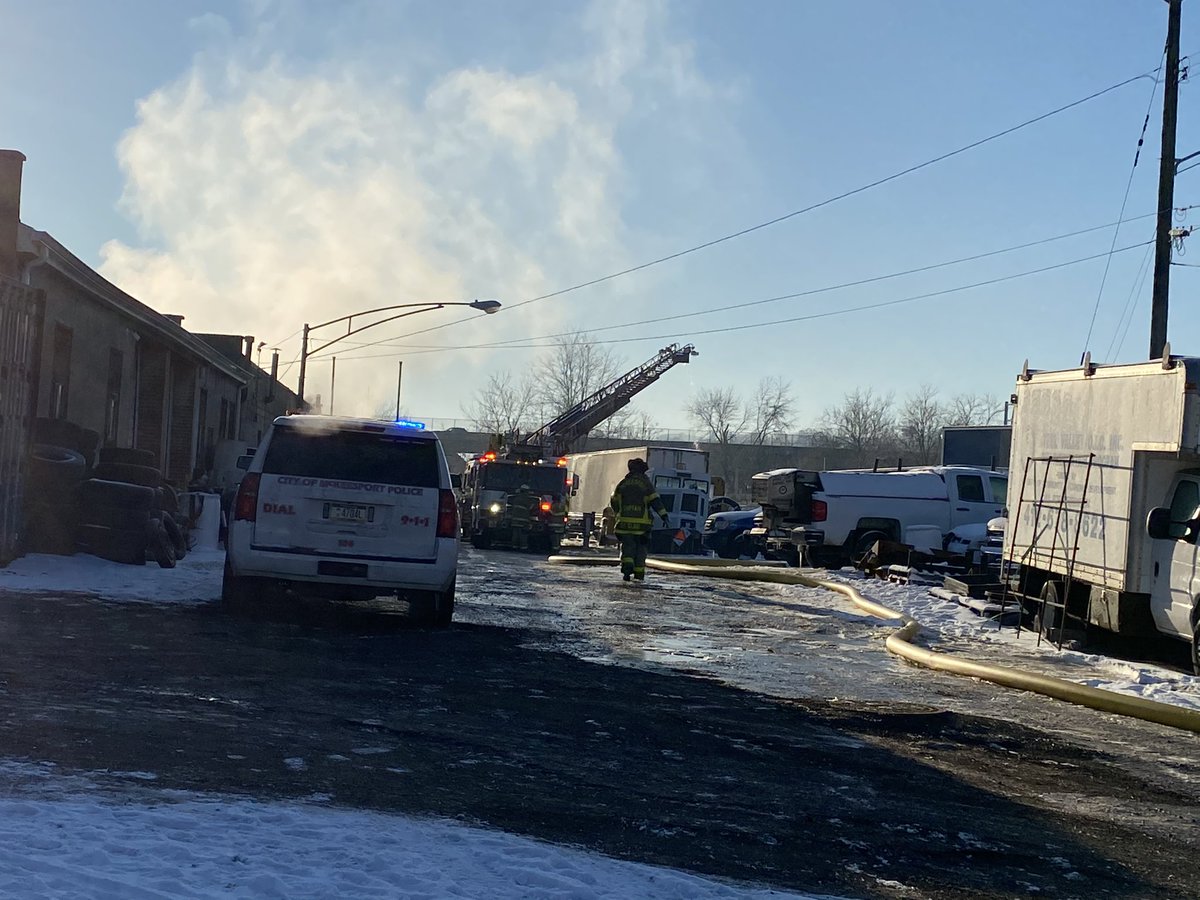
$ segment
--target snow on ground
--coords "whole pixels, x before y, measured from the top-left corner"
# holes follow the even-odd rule
[[[240,897],[577,898],[726,898],[805,897],[758,887],[725,883],[671,869],[611,859],[601,855],[444,820],[428,820],[300,803],[258,802],[240,798],[142,790],[119,799],[86,789],[86,779],[56,777],[51,766],[0,763],[0,779],[16,784],[0,796],[0,895],[25,897],[70,896],[95,898]]]
[[[86,593],[108,600],[152,602],[205,602],[217,599],[220,593],[220,582],[224,561],[223,550],[192,550],[173,569],[163,569],[151,562],[144,566],[120,564],[82,553],[71,556],[36,554],[23,557],[0,569],[0,591],[72,593]]]
[[[1023,627],[1019,635],[1013,626],[1002,627],[957,603],[931,595],[928,586],[898,584],[864,577],[850,571],[833,572],[833,578],[854,585],[867,597],[918,620],[924,628],[921,639],[935,649],[962,653],[974,659],[1025,669],[1098,688],[1200,711],[1200,678],[1149,663],[1134,662],[1078,651],[1065,644],[1062,650],[1044,639],[1039,642],[1037,632]]]

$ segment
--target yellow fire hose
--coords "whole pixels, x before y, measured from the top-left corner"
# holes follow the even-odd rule
[[[897,622],[901,627],[887,638],[885,644],[888,651],[909,661],[928,668],[976,678],[1008,687],[1032,692],[1103,711],[1200,733],[1200,712],[1138,697],[1132,697],[1059,679],[1006,667],[972,662],[917,646],[911,642],[923,627],[915,619],[870,600],[850,585],[814,577],[818,570],[779,569],[751,561],[692,559],[686,562],[652,558],[647,560],[648,568],[680,574],[733,580],[758,581],[826,589],[842,594],[858,607],[876,617]],[[620,561],[614,557],[553,556],[548,562],[559,564],[616,566]]]

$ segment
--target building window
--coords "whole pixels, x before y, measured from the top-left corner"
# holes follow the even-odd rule
[[[104,436],[105,442],[109,444],[117,444],[119,437],[119,420],[121,400],[123,368],[123,353],[115,349],[110,349],[106,399],[105,428]]]
[[[221,440],[229,440],[234,439],[236,435],[235,420],[235,414],[236,404],[223,398],[221,402],[220,435]]]
[[[208,410],[208,392],[206,388],[201,388],[199,392],[198,414],[196,436],[196,453],[197,465],[200,471],[205,471],[208,448],[206,441]]]
[[[68,403],[73,335],[72,329],[62,324],[56,324],[54,334],[53,352],[49,398],[49,417],[53,419],[67,419]]]

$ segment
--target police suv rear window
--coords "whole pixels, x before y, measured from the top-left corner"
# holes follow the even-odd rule
[[[264,462],[263,473],[362,482],[432,488],[439,487],[439,467],[435,441],[355,431],[310,431],[278,426],[271,439]]]

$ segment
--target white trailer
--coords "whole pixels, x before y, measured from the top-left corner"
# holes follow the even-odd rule
[[[1196,540],[1200,533],[1200,359],[1166,357],[1163,361],[1105,366],[1086,365],[1066,371],[1023,371],[1017,379],[1010,465],[1009,518],[1003,554],[1014,590],[1036,613],[1039,625],[1048,636],[1061,637],[1063,627],[1072,621],[1122,633],[1156,632],[1192,642],[1193,663],[1200,674],[1200,558]]]
[[[656,523],[650,540],[653,552],[688,552],[699,550],[701,529],[707,514],[711,491],[707,452],[693,449],[655,446],[637,446],[610,450],[577,453],[568,456],[568,470],[578,482],[569,508],[574,528],[579,526],[585,513],[593,513],[598,528],[617,484],[628,474],[628,460],[641,457],[650,465],[647,474],[668,510],[670,526],[663,528]]]

